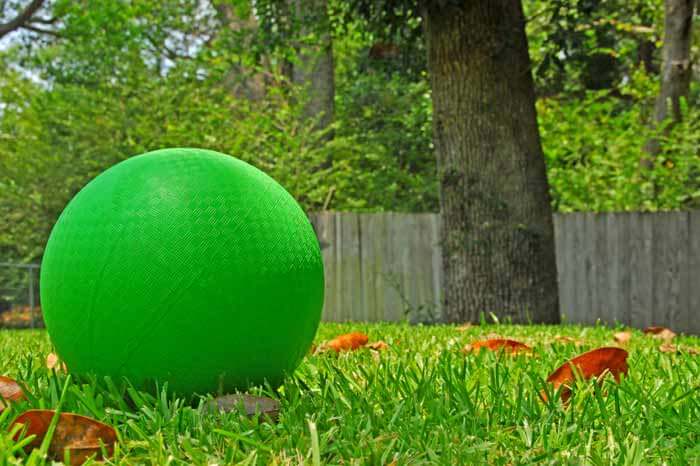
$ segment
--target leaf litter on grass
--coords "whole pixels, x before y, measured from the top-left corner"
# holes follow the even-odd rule
[[[685,353],[691,355],[700,355],[700,349],[695,348],[683,345],[677,345],[667,341],[659,346],[658,350],[663,353],[674,353],[681,354]]]
[[[6,408],[6,401],[10,401],[10,402],[22,400],[26,398],[21,386],[14,379],[4,376],[0,376],[0,413]]]
[[[572,386],[577,378],[588,380],[595,377],[599,383],[605,375],[610,374],[619,383],[621,374],[627,374],[628,370],[627,360],[628,352],[623,349],[614,347],[601,347],[582,354],[568,361],[551,373],[547,380],[555,391],[561,388],[560,396],[563,403],[567,403],[572,393]],[[544,402],[548,400],[546,392],[542,390],[540,394]]]
[[[628,331],[623,331],[619,332],[616,332],[613,336],[615,342],[622,345],[626,345],[631,340],[632,336],[632,332]]]
[[[676,333],[669,329],[665,327],[657,326],[649,326],[644,329],[644,333],[658,339],[669,341],[676,337]]]
[[[94,455],[96,459],[101,460],[112,455],[117,438],[116,431],[110,426],[94,419],[81,415],[69,413],[60,413],[47,452],[50,458],[56,461],[62,461],[68,453],[71,465],[80,465]],[[26,452],[40,447],[50,429],[52,420],[57,413],[52,410],[33,409],[20,414],[12,423],[10,427],[17,426],[24,426],[14,437],[17,442],[21,437],[36,436],[25,448]]]
[[[349,333],[340,335],[320,345],[315,349],[314,353],[333,351],[337,353],[347,351],[353,351],[365,347],[374,351],[381,351],[389,348],[389,345],[385,342],[381,340],[375,342],[369,343],[369,337],[365,334],[361,332],[351,332]]]
[[[317,352],[331,350],[337,352],[355,350],[365,346],[369,340],[368,336],[360,332],[352,332],[338,336],[331,340],[324,343],[318,347]]]
[[[475,341],[465,346],[462,350],[463,353],[477,352],[482,349],[486,349],[492,351],[498,351],[502,350],[511,354],[524,353],[528,353],[532,352],[532,348],[525,344],[511,339],[495,338],[492,339]]]
[[[54,353],[49,353],[46,358],[46,367],[51,370],[56,369],[54,370],[59,370],[64,372],[68,372],[66,364],[60,360],[58,356]]]
[[[547,353],[564,362],[578,353],[569,341],[556,344],[555,336],[559,332],[590,348],[611,342],[614,332],[604,327],[484,325],[468,334],[496,334],[533,344],[537,358],[506,358],[485,351],[478,357],[461,357],[457,351],[466,341],[452,326],[424,326],[361,324],[366,333],[395,347],[400,339],[402,351],[368,351],[370,341],[341,357],[308,357],[273,397],[284,405],[284,414],[275,426],[237,415],[210,416],[180,400],[134,392],[134,403],[123,401],[124,394],[99,381],[70,385],[64,405],[67,410],[85,414],[119,428],[125,438],[110,461],[116,464],[162,464],[170,459],[185,464],[228,464],[250,462],[286,464],[284,459],[295,458],[294,464],[311,462],[307,419],[317,424],[319,455],[325,463],[386,464],[397,458],[400,464],[437,463],[448,464],[538,464],[544,461],[568,464],[572,458],[594,457],[599,464],[626,464],[630,448],[643,449],[646,464],[696,464],[700,458],[693,427],[700,422],[696,399],[698,359],[684,351],[665,354],[657,350],[662,341],[633,336],[627,345],[635,367],[620,389],[595,389],[597,400],[583,397],[566,411],[539,406],[538,393],[549,366]],[[23,387],[33,387],[27,396],[39,406],[56,406],[56,387],[65,377],[61,372],[44,370],[42,359],[51,346],[45,335],[0,333],[0,345],[4,339],[13,347],[6,354],[12,355],[30,348],[40,355],[31,370],[14,355],[2,370],[23,375]],[[357,324],[323,324],[320,328],[315,344],[353,332]],[[0,435],[0,463],[21,461],[20,444],[4,443]],[[6,431],[12,419],[5,413],[1,428]],[[688,336],[685,345],[699,346],[700,340]],[[567,384],[577,391],[576,377]],[[454,349],[444,351],[452,338]],[[597,398],[608,393],[606,401]],[[366,364],[376,358],[380,363]]]
[[[366,345],[369,349],[376,351],[380,351],[385,350],[389,348],[389,345],[385,342],[381,340],[378,340],[380,341],[373,342]]]

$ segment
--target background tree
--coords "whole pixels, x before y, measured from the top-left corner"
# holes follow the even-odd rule
[[[235,50],[246,48],[251,49],[255,44],[255,37],[258,31],[258,20],[252,10],[252,5],[248,2],[237,2],[233,3],[222,2],[215,4],[221,23],[219,27],[224,29],[228,34],[228,39],[231,43],[231,47]],[[254,100],[260,100],[264,98],[266,90],[265,74],[261,69],[261,63],[262,55],[258,54],[240,54],[239,62],[232,65],[224,80],[225,84],[236,96]]]
[[[43,29],[46,25],[54,23],[56,19],[43,17],[39,14],[46,0],[31,0],[33,1],[23,3],[19,2],[10,2],[4,1],[0,2],[0,39],[12,32],[22,29],[35,32],[45,33],[50,31]]]
[[[665,10],[663,60],[660,89],[654,111],[654,124],[659,125],[667,119],[670,113],[672,123],[677,123],[681,121],[683,116],[683,101],[687,104],[689,100],[690,84],[692,72],[691,50],[693,18],[695,6],[695,0],[665,0]],[[650,138],[645,149],[652,157],[658,155],[661,149],[657,138]],[[643,159],[647,166],[654,164],[653,159]]]
[[[445,290],[445,314],[448,321],[477,320],[481,312],[491,312],[514,321],[558,322],[558,300],[552,219],[543,157],[537,126],[534,91],[525,28],[525,19],[520,2],[485,0],[466,2],[419,2],[411,9],[406,7],[406,2],[384,2],[384,16],[405,20],[420,10],[424,23],[433,106],[433,137],[437,159],[442,227],[441,233]],[[372,2],[359,1],[355,5],[363,13],[375,11]]]
[[[518,46],[511,29],[477,39],[467,34],[449,43],[472,45],[442,53],[442,49],[432,51],[437,71],[454,66],[456,75],[473,81],[469,86],[445,80],[432,83],[428,68],[428,42],[421,7],[453,9],[457,26],[465,22],[461,2],[328,0],[327,31],[333,47],[334,122],[324,130],[306,112],[309,86],[293,83],[290,65],[300,64],[303,53],[321,50],[313,21],[304,25],[289,12],[290,1],[254,0],[92,1],[49,0],[32,15],[34,25],[49,34],[20,27],[0,40],[0,261],[39,261],[50,228],[69,199],[96,174],[129,156],[165,146],[201,146],[235,155],[276,177],[309,211],[322,210],[438,212],[440,183],[481,175],[501,186],[477,188],[479,196],[462,197],[470,212],[484,212],[477,220],[464,214],[465,242],[474,254],[486,253],[486,246],[466,240],[483,237],[490,199],[507,202],[523,184],[502,182],[511,173],[514,139],[536,159],[534,140],[519,139],[533,130],[531,114],[517,97],[507,107],[523,112],[525,125],[514,126],[507,113],[495,111],[494,86],[506,86],[498,76],[489,83],[478,81],[480,74],[499,69],[514,82],[504,92],[520,92],[526,79],[515,73]],[[664,6],[662,0],[522,0],[537,101],[537,118],[544,152],[552,206],[555,211],[647,211],[700,208],[700,120],[698,80],[691,78],[681,121],[656,131],[651,128],[661,83]],[[3,1],[0,23],[8,24],[30,4],[31,0]],[[660,148],[652,168],[640,168],[644,142],[655,136]],[[455,179],[449,176],[459,165],[442,158],[438,174],[434,141],[440,144],[441,157],[469,155]],[[504,255],[492,256],[502,276],[486,275],[474,279],[522,283],[505,277]],[[500,233],[509,229],[501,219],[490,225],[498,253],[506,250]],[[694,34],[689,43],[690,63],[698,63],[700,35]],[[463,142],[464,128],[478,130],[489,137],[467,135],[474,144]],[[527,222],[514,238],[527,246]],[[496,2],[483,11],[501,15],[504,4]],[[457,209],[460,188],[446,190]],[[464,8],[476,15],[480,2],[465,2]],[[503,175],[493,176],[495,162],[504,163]],[[480,67],[463,71],[464,60]],[[447,92],[459,92],[463,98],[446,98]],[[524,160],[519,173],[531,168]],[[492,105],[477,106],[475,98]]]
[[[319,129],[327,128],[333,121],[334,115],[335,83],[334,70],[333,47],[327,0],[290,0],[290,9],[298,36],[296,48],[296,58],[291,66],[291,74],[293,83],[306,88],[308,95],[303,110],[303,117],[315,119]]]

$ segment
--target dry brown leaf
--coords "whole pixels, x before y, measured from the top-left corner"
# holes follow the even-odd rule
[[[260,397],[244,394],[229,394],[212,399],[205,404],[205,409],[211,412],[224,412],[239,411],[242,405],[245,416],[252,417],[259,413],[262,419],[267,416],[274,422],[278,420],[280,408],[280,402],[274,399],[265,397]]]
[[[661,340],[669,341],[675,338],[676,337],[676,333],[668,329],[664,329],[662,332],[653,335],[654,338],[663,339]]]
[[[627,361],[628,353],[624,349],[613,347],[603,347],[582,354],[568,361],[557,369],[547,378],[547,382],[552,384],[554,391],[563,386],[561,392],[561,398],[564,403],[568,401],[571,395],[571,384],[576,380],[576,374],[586,380],[593,378],[601,379],[608,373],[612,375],[617,383],[620,379],[620,374],[627,374],[628,368]],[[542,390],[541,395],[543,400],[547,401],[546,393]]]
[[[476,351],[478,351],[483,348],[493,351],[503,350],[509,353],[531,352],[532,348],[518,341],[507,339],[491,339],[487,340],[483,340],[470,343],[463,348],[462,352],[466,353]]]
[[[115,430],[110,426],[88,417],[69,413],[61,413],[52,439],[48,451],[49,457],[56,461],[62,461],[67,450],[70,454],[71,465],[82,465],[91,455],[96,455],[97,460],[103,460],[101,444],[103,444],[108,456],[112,455],[117,436]],[[21,424],[25,426],[15,437],[15,441],[19,440],[22,432],[26,430],[26,436],[36,435],[33,441],[24,448],[28,452],[40,446],[52,420],[55,414],[53,410],[37,410],[28,410],[16,418],[11,425]]]
[[[469,330],[472,326],[473,328],[473,324],[469,322],[467,322],[457,327],[456,328],[455,330],[459,332],[463,332]]]
[[[581,346],[583,342],[579,339],[578,339],[568,336],[557,335],[554,337],[555,341],[565,344],[573,344],[576,346]]]
[[[630,331],[621,331],[623,332],[618,332],[614,334],[614,340],[618,343],[623,345],[628,343],[631,340],[632,334]]]
[[[665,353],[686,353],[690,355],[700,355],[700,350],[695,348],[682,345],[676,345],[667,341],[659,346],[659,351]]]
[[[352,350],[355,350],[362,347],[368,343],[368,336],[360,332],[353,332],[347,334],[341,335],[323,344],[319,350],[322,351],[333,350],[337,352]]]
[[[0,376],[0,414],[7,406],[3,400],[14,401],[19,401],[25,399],[27,399],[20,385],[14,380],[5,376]]]
[[[655,338],[662,339],[668,341],[676,337],[676,333],[665,327],[651,326],[644,329],[644,333],[651,335]]]
[[[389,348],[389,345],[385,342],[380,340],[366,345],[369,349],[373,350],[378,351],[384,350]]]
[[[669,342],[668,342],[661,344],[659,347],[659,351],[665,353],[674,353],[678,352],[680,348],[676,345]]]
[[[46,365],[49,370],[53,369],[60,370],[67,373],[67,368],[64,362],[61,361],[55,353],[50,353],[46,359]]]

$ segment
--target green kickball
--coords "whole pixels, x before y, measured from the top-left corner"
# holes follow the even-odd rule
[[[323,300],[323,266],[318,242],[308,218],[290,194],[263,172],[235,158],[208,150],[178,148],[154,151],[122,161],[94,179],[72,199],[53,228],[45,250],[41,271],[41,303],[48,332],[57,352],[72,373],[126,378],[138,387],[149,389],[166,382],[172,392],[183,394],[226,392],[268,382],[274,387],[294,371],[309,348],[319,324]]]

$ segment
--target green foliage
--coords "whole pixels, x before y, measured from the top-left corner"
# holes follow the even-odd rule
[[[166,2],[159,6],[143,0],[120,4],[108,1],[93,2],[88,10],[76,2],[55,2],[54,13],[61,16],[61,38],[32,50],[17,46],[0,53],[0,100],[2,107],[0,118],[0,213],[9,222],[0,231],[0,255],[4,260],[27,261],[39,259],[51,227],[69,199],[93,177],[124,158],[161,147],[190,146],[209,148],[234,155],[266,171],[284,185],[308,211],[325,207],[338,210],[433,210],[437,209],[434,160],[430,143],[430,101],[425,80],[415,82],[371,70],[374,65],[363,60],[373,40],[358,22],[353,26],[355,33],[338,36],[335,49],[348,52],[338,60],[337,123],[325,132],[314,131],[314,121],[305,121],[300,117],[305,98],[300,89],[291,88],[277,65],[289,57],[290,50],[278,42],[279,36],[264,28],[226,27],[220,10],[199,6],[198,2]],[[257,72],[267,77],[267,95],[261,100],[248,100],[231,89]],[[248,2],[231,4],[238,21],[246,22],[250,12],[240,10]],[[266,64],[259,58],[267,46]]]
[[[649,211],[697,208],[700,204],[700,156],[698,138],[700,131],[700,109],[691,111],[684,122],[667,131],[664,127],[654,133],[648,126],[648,113],[652,108],[656,87],[642,71],[636,74],[632,83],[624,89],[625,95],[637,104],[632,106],[627,99],[610,98],[609,91],[589,91],[579,100],[542,99],[538,105],[539,123],[548,170],[548,175],[555,210],[566,212],[573,211]],[[660,138],[662,153],[650,164],[645,162],[644,145],[652,135]]]
[[[35,331],[0,331],[0,373],[21,381],[31,397],[0,415],[0,464],[11,464],[23,456],[6,430],[13,418],[26,408],[56,408],[64,386],[68,387],[62,405],[64,410],[93,417],[114,426],[119,432],[119,446],[112,464],[310,464],[316,451],[322,464],[437,464],[551,464],[640,465],[655,464],[688,465],[700,462],[700,408],[698,404],[700,359],[690,353],[663,353],[658,350],[659,341],[635,331],[629,346],[629,373],[616,385],[609,376],[601,384],[580,382],[567,409],[555,398],[544,404],[539,395],[547,375],[566,360],[612,341],[612,331],[606,327],[481,325],[460,333],[450,326],[415,326],[384,324],[324,324],[319,328],[317,343],[349,331],[364,331],[372,341],[383,340],[391,347],[378,353],[363,348],[353,353],[309,355],[278,392],[260,386],[250,392],[278,398],[281,404],[279,423],[268,423],[233,413],[211,414],[204,408],[205,396],[192,402],[163,395],[155,397],[132,389],[123,390],[121,381],[106,379],[67,380],[66,374],[47,370],[43,363],[51,348],[46,333]],[[464,345],[494,332],[534,346],[534,357],[483,352],[466,356],[459,351]],[[698,337],[681,337],[677,343],[693,347],[700,345]],[[556,338],[563,336],[583,341],[582,347]],[[316,425],[318,448],[314,447],[310,421]],[[33,464],[47,464],[34,453]]]
[[[568,94],[579,93],[586,90],[615,89],[623,84],[626,79],[644,59],[645,47],[650,53],[661,46],[660,40],[663,24],[663,0],[635,0],[631,1],[617,0],[555,0],[548,2],[537,0],[524,0],[523,4],[528,21],[527,28],[531,56],[535,65],[534,72],[538,94],[548,96],[564,92]],[[654,68],[659,66],[660,60],[659,56],[652,56],[645,65]]]
[[[358,73],[352,78],[340,83],[337,101],[338,135],[353,137],[360,147],[368,151],[360,155],[353,165],[356,175],[362,180],[361,185],[369,188],[363,209],[405,211],[438,211],[436,165],[431,140],[431,104],[429,87],[425,81],[411,82],[397,75],[387,76],[370,73]]]
[[[136,87],[113,86],[107,83],[91,89],[75,85],[56,85],[50,90],[31,90],[31,85],[20,81],[24,89],[15,89],[16,98],[27,101],[21,110],[11,106],[6,107],[0,123],[0,137],[7,142],[0,147],[0,184],[3,188],[1,209],[9,221],[0,238],[0,245],[16,247],[12,259],[31,260],[41,255],[44,243],[52,224],[69,199],[92,178],[105,169],[127,157],[158,148],[190,146],[209,148],[232,154],[259,167],[281,182],[308,209],[320,209],[331,186],[337,186],[335,201],[342,208],[351,208],[363,204],[352,196],[362,192],[353,165],[361,157],[362,149],[349,139],[338,137],[328,144],[322,144],[318,133],[313,131],[311,122],[302,123],[296,108],[282,96],[271,96],[266,102],[253,102],[233,97],[221,87],[202,86],[198,81],[147,81]],[[31,92],[31,96],[18,94],[22,90]]]
[[[329,1],[335,62],[336,100],[335,124],[321,133],[301,117],[305,95],[290,83],[284,67],[294,60],[300,41],[313,38],[298,37],[284,2],[260,0],[253,11],[249,1],[202,2],[191,0],[153,2],[146,0],[80,2],[54,0],[45,15],[61,17],[52,27],[59,37],[18,32],[8,37],[0,56],[0,259],[26,261],[39,259],[50,228],[70,197],[101,171],[131,155],[166,146],[199,146],[230,153],[262,168],[283,184],[306,209],[432,211],[438,210],[437,178],[431,136],[431,107],[420,18],[415,2]],[[548,2],[524,0],[530,47],[538,93],[541,130],[555,210],[654,210],[698,207],[698,90],[694,90],[685,122],[658,132],[663,151],[649,170],[641,164],[659,78],[653,69],[642,71],[647,64],[659,67],[664,8],[661,0]],[[265,82],[266,96],[252,101],[237,90],[253,76]],[[369,56],[375,44],[395,45],[398,55],[387,59]],[[639,61],[640,46],[652,44],[651,62]],[[591,77],[605,78],[603,90],[591,92]],[[604,67],[610,75],[595,71],[609,57],[615,59]],[[699,53],[700,34],[695,34],[694,57]]]

